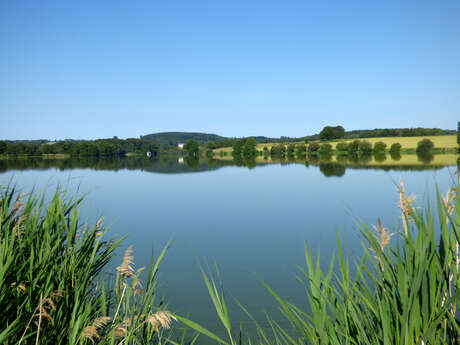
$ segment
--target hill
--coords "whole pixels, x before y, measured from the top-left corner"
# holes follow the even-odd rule
[[[202,133],[192,132],[162,132],[160,133],[155,133],[146,135],[141,137],[141,139],[149,140],[154,142],[160,145],[173,145],[175,146],[180,143],[185,143],[192,138],[200,144],[205,144],[209,142],[217,142],[229,139],[215,134]]]
[[[141,139],[149,140],[154,142],[160,145],[171,145],[175,146],[180,143],[185,143],[192,138],[200,144],[205,144],[209,142],[219,143],[220,142],[228,141],[229,146],[233,145],[231,141],[239,138],[233,138],[225,137],[214,134],[203,133],[193,132],[163,132],[159,133],[155,133],[146,135],[141,137]],[[254,136],[253,138],[259,143],[275,142],[280,140],[279,139],[264,137],[266,136]]]

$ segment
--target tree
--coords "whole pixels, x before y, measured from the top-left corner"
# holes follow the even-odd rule
[[[301,143],[300,143],[296,145],[296,155],[300,157],[305,156],[307,147],[306,146],[305,144]]]
[[[325,126],[319,135],[321,141],[322,140],[327,140],[340,139],[344,137],[345,135],[345,131],[343,127],[341,126],[331,127],[333,126]]]
[[[426,153],[431,152],[434,146],[434,144],[431,140],[427,139],[424,139],[418,142],[416,152],[419,153]]]
[[[323,144],[322,144],[317,152],[323,155],[331,154],[332,150],[332,146],[330,144],[327,143]]]
[[[311,154],[316,154],[318,151],[320,147],[319,143],[315,142],[313,142],[309,144],[308,149],[308,153]]]
[[[359,144],[359,151],[363,154],[368,154],[372,153],[372,144],[368,141],[361,141]]]
[[[387,146],[384,142],[380,141],[379,141],[374,144],[374,152],[384,152]]]
[[[336,148],[336,150],[340,152],[344,152],[347,151],[348,147],[348,144],[347,143],[342,141],[342,142],[337,143]]]
[[[289,143],[287,147],[287,153],[289,156],[293,156],[295,151],[295,144],[293,143]]]
[[[401,151],[401,147],[402,147],[400,143],[393,143],[390,148],[389,152],[391,153],[389,154],[395,154],[400,152]]]
[[[306,136],[304,140],[305,145],[308,145],[309,144],[309,140]]]
[[[276,144],[272,146],[270,152],[271,155],[277,157],[284,157],[286,153],[286,149],[284,144]]]
[[[236,140],[233,144],[232,149],[233,147],[233,155],[234,157],[239,156],[237,157],[241,156],[245,142],[244,140],[240,139],[241,140]]]
[[[257,141],[253,138],[248,138],[245,143],[244,146],[243,151],[243,155],[247,157],[254,156],[256,155],[256,151]]]
[[[458,122],[457,133],[457,144],[460,145],[460,121]]]
[[[189,155],[194,157],[198,157],[199,148],[199,144],[193,139],[189,139],[185,145],[184,144],[184,148],[188,153]]]
[[[5,141],[0,141],[0,155],[5,153],[7,148],[7,145]]]
[[[356,154],[358,152],[360,144],[360,142],[359,140],[355,140],[348,144],[348,152],[352,154]]]

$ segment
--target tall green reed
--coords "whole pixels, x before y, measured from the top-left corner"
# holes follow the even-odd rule
[[[301,279],[305,288],[308,308],[303,309],[281,297],[269,285],[263,284],[279,304],[280,309],[290,327],[282,326],[273,316],[267,315],[268,332],[242,307],[255,323],[258,334],[247,343],[270,344],[308,344],[327,345],[360,344],[373,345],[456,344],[460,344],[460,311],[458,307],[460,299],[460,258],[459,245],[460,199],[456,197],[456,188],[451,188],[445,197],[437,190],[437,207],[435,212],[430,205],[424,208],[413,207],[414,200],[405,195],[404,186],[401,182],[399,188],[402,228],[397,227],[393,233],[382,226],[380,218],[373,230],[361,222],[357,224],[363,238],[363,253],[360,258],[352,260],[345,256],[339,237],[337,240],[337,250],[326,271],[321,268],[319,251],[315,260],[312,252],[306,248],[305,252],[306,270],[301,269]],[[204,275],[207,288],[220,319],[228,333],[228,341],[219,339],[213,334],[211,338],[222,344],[235,343],[231,333],[231,323],[223,293],[219,293],[213,279]],[[194,329],[208,335],[210,332],[188,324]],[[389,240],[394,235],[396,239]]]
[[[44,194],[18,194],[15,187],[9,186],[0,189],[0,344],[145,344],[168,343],[168,328],[175,317],[162,307],[162,301],[157,301],[157,278],[159,266],[167,249],[166,245],[156,260],[152,258],[146,279],[141,279],[142,268],[135,272],[131,248],[125,253],[122,263],[117,269],[116,281],[108,285],[114,285],[114,289],[108,287],[102,271],[110,260],[121,241],[106,241],[104,236],[107,229],[102,228],[102,219],[92,226],[81,220],[80,209],[83,198],[71,198],[58,189],[49,202],[45,202]]]

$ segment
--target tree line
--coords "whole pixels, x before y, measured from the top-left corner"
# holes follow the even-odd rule
[[[112,156],[122,156],[128,153],[139,154],[146,154],[146,152],[150,152],[152,156],[157,156],[160,151],[160,147],[152,141],[132,138],[123,140],[123,139],[114,138],[112,139],[103,139],[84,141],[70,141],[66,140],[53,142],[49,142],[39,145],[33,143],[29,144],[25,142],[12,142],[0,141],[0,155],[16,156],[19,155],[31,155],[29,156],[48,154],[67,154],[73,156],[111,157]]]

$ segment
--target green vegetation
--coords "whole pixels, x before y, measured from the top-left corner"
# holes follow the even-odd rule
[[[317,154],[320,148],[320,144],[316,142],[311,142],[308,146],[308,152],[310,155],[313,154]]]
[[[459,145],[460,147],[460,121],[458,122],[457,133],[457,145]]]
[[[374,152],[384,153],[386,149],[387,145],[383,142],[381,141],[377,141],[379,142],[374,143],[374,149],[373,147]]]
[[[417,153],[426,153],[431,152],[434,146],[434,144],[431,140],[427,139],[422,139],[424,140],[419,141],[417,145]]]
[[[181,143],[185,143],[189,140],[194,140],[200,144],[206,144],[209,142],[218,142],[226,140],[227,138],[214,134],[201,133],[191,132],[163,132],[161,133],[155,133],[142,136],[141,135],[141,139],[148,140],[154,142],[158,145],[167,145],[176,146]]]
[[[344,138],[345,134],[345,129],[341,126],[332,127],[330,126],[325,126],[321,132],[320,131],[319,137],[321,141],[328,140],[339,139]]]
[[[127,248],[122,262],[117,268],[115,279],[105,280],[103,271],[121,241],[106,241],[102,218],[92,226],[80,218],[80,205],[83,199],[71,199],[58,190],[50,202],[46,204],[44,196],[18,194],[14,188],[7,187],[0,190],[0,343],[5,345],[16,344],[129,344],[147,344],[162,343],[167,328],[175,317],[162,307],[156,291],[158,269],[166,250],[162,251],[157,260],[152,260],[147,274],[140,283],[142,269],[135,271],[131,248]]]
[[[460,198],[456,198],[456,188],[450,189],[445,197],[438,192],[437,213],[428,208],[422,210],[413,206],[413,199],[406,197],[404,186],[401,181],[399,188],[402,226],[392,232],[383,226],[379,218],[373,229],[362,223],[357,224],[363,237],[363,257],[352,260],[346,257],[339,238],[337,238],[337,258],[333,257],[326,271],[321,268],[319,252],[315,257],[307,248],[305,255],[306,269],[301,269],[299,280],[303,283],[306,294],[307,307],[294,305],[275,292],[267,283],[263,285],[278,303],[287,322],[281,322],[267,314],[268,330],[260,325],[260,320],[255,320],[245,308],[241,306],[257,327],[257,338],[246,342],[268,345],[275,344],[315,344],[319,345],[366,344],[458,344],[460,336],[459,302],[460,290],[460,255],[459,250]],[[223,344],[241,344],[241,330],[239,341],[232,325],[224,293],[213,278],[203,273],[207,288],[219,318],[228,336],[228,340],[224,340],[195,324],[188,322],[189,326]]]
[[[363,140],[364,141],[360,141],[359,146],[359,153],[363,154],[367,154],[368,155],[372,153],[372,145],[369,141]]]
[[[393,143],[390,148],[389,152],[391,153],[389,154],[393,154],[400,153],[401,149],[401,144],[399,143]]]
[[[10,143],[0,142],[0,155],[6,155],[9,157],[13,157],[25,155],[29,156],[50,155],[65,155],[85,157],[105,157],[122,156],[128,154],[140,154],[145,155],[148,151],[154,156],[158,155],[161,151],[165,153],[166,149],[162,149],[156,144],[151,141],[131,138],[125,140],[114,138],[112,139],[101,139],[89,141],[68,141],[68,140],[53,142],[49,142],[39,145],[34,143],[14,142]]]
[[[256,149],[257,143],[255,139],[253,138],[248,138],[245,143],[244,146],[243,151],[243,155],[246,157],[253,157],[257,154]]]
[[[295,150],[296,148],[296,155],[299,157],[304,157],[306,154],[307,146],[303,143],[299,143],[298,145],[297,143]]]
[[[324,155],[330,155],[332,152],[332,146],[330,144],[326,143],[322,144],[321,144],[318,150],[318,153]]]
[[[284,144],[276,144],[271,147],[270,153],[272,157],[285,157],[286,155],[286,148]]]
[[[189,139],[185,145],[184,144],[184,148],[187,152],[189,156],[198,157],[199,155],[199,144],[193,139]]]

